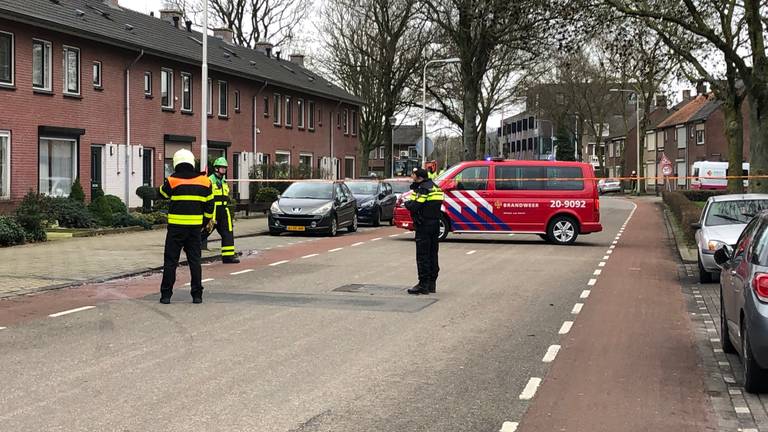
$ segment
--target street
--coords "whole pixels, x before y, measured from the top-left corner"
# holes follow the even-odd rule
[[[198,306],[190,302],[184,267],[170,307],[157,304],[158,275],[66,289],[0,303],[0,354],[2,387],[0,430],[26,431],[49,430],[136,430],[199,431],[222,430],[299,431],[498,430],[504,422],[521,418],[530,402],[520,396],[531,377],[545,377],[550,365],[541,358],[560,338],[564,321],[574,321],[574,304],[588,301],[580,298],[611,242],[634,207],[623,199],[603,199],[603,232],[584,237],[573,247],[548,246],[536,236],[453,236],[441,245],[441,274],[437,295],[409,297],[403,290],[414,283],[413,235],[394,228],[367,229],[335,238],[255,237],[279,245],[246,258],[238,266],[206,265],[205,304]],[[89,306],[94,308],[54,317],[48,315]],[[611,272],[610,260],[604,271]]]

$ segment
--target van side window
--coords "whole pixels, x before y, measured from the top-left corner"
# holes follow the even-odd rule
[[[551,180],[547,180],[547,190],[584,190],[584,184],[583,180],[580,180],[583,176],[581,168],[577,167],[547,167],[547,178]]]
[[[456,182],[458,190],[488,190],[488,179],[489,171],[487,166],[481,167],[470,167],[463,170],[457,174],[454,178]]]
[[[496,181],[496,190],[583,190],[584,186],[582,171],[580,167],[556,167],[534,166],[505,166],[501,165],[495,167]]]

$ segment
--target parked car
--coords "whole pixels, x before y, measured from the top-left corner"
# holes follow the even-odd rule
[[[691,226],[696,229],[695,236],[698,253],[698,259],[699,279],[701,283],[710,283],[718,277],[720,272],[719,268],[714,260],[714,252],[725,244],[734,244],[746,225],[757,213],[768,208],[768,194],[734,194],[714,196],[708,199],[702,212],[699,222]]]
[[[721,346],[725,353],[739,353],[743,364],[745,390],[754,393],[765,391],[768,385],[768,212],[762,212],[749,222],[734,245],[724,245],[715,252],[714,259],[723,271],[720,283],[720,303]]]
[[[388,182],[352,180],[345,183],[355,196],[357,203],[357,211],[359,222],[369,224],[377,227],[381,225],[382,221],[388,221],[393,225],[394,214],[394,210],[396,202],[396,198],[392,191],[392,187]]]
[[[449,232],[485,234],[502,233],[520,233],[537,234],[547,241],[557,244],[572,244],[579,235],[601,231],[598,193],[592,166],[588,163],[552,161],[522,161],[495,158],[488,160],[462,162],[450,168],[435,181],[443,191],[445,196],[440,223],[440,240],[445,239]],[[410,214],[404,205],[411,192],[400,196],[395,213],[395,224],[402,228],[414,230]]]
[[[283,232],[296,232],[325,233],[331,236],[335,236],[339,229],[347,228],[350,233],[358,229],[357,201],[347,186],[342,181],[300,181],[291,184],[279,198],[272,204],[268,213],[268,223],[270,235],[278,235]]]
[[[607,178],[605,179],[600,179],[598,182],[598,191],[600,194],[604,194],[612,192],[622,192],[621,184],[619,180],[611,178]]]
[[[396,198],[400,198],[402,194],[410,191],[410,186],[412,183],[412,179],[408,177],[395,177],[384,180],[391,185],[393,193],[394,193]]]

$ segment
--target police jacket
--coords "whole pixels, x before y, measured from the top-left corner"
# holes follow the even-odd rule
[[[431,180],[426,180],[420,183],[414,183],[410,186],[413,192],[410,197],[410,200],[405,203],[406,208],[410,211],[413,221],[418,224],[428,220],[438,220],[441,216],[441,209],[444,196],[442,190]]]
[[[212,191],[214,198],[214,208],[213,213],[216,214],[219,208],[226,209],[230,202],[230,189],[225,177],[219,179],[214,173],[209,176],[212,186]]]
[[[213,219],[213,196],[210,178],[193,171],[185,171],[176,172],[167,178],[159,189],[159,194],[171,201],[168,216],[168,226],[201,227],[204,223],[204,218]]]

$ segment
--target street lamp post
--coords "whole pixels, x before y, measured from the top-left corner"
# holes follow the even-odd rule
[[[391,130],[391,141],[390,170],[390,178],[394,178],[394,164],[395,160],[394,153],[394,128],[398,119],[394,115],[388,119]]]
[[[201,101],[202,105],[200,110],[201,116],[201,148],[200,159],[201,167],[207,174],[208,161],[207,157],[208,153],[207,138],[207,122],[208,118],[207,114],[208,94],[207,84],[208,82],[208,73],[207,56],[208,52],[207,29],[208,18],[207,14],[208,4],[208,0],[204,0],[203,5],[202,40],[202,64]]]
[[[449,58],[447,59],[439,59],[427,61],[423,69],[423,77],[422,100],[422,137],[421,144],[422,162],[421,167],[426,166],[426,72],[430,64],[439,64],[456,63],[460,62],[460,58]]]
[[[640,106],[639,93],[633,90],[625,89],[610,89],[609,92],[621,92],[630,93],[635,95],[636,103],[636,172],[636,189],[635,191],[637,195],[640,195],[640,180],[639,176],[640,170],[640,144],[641,146],[640,137]]]

